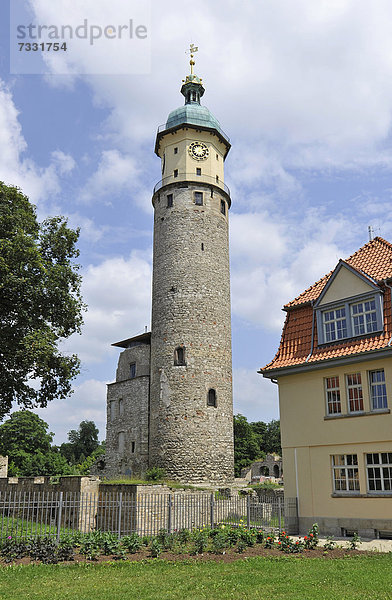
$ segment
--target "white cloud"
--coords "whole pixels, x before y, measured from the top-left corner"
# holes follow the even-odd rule
[[[49,424],[49,430],[56,433],[54,443],[57,444],[67,441],[67,433],[72,429],[77,429],[81,421],[86,420],[94,421],[99,430],[99,440],[105,439],[106,435],[106,382],[94,379],[89,379],[78,385],[74,386],[74,392],[67,400],[52,400],[45,409],[36,409],[32,411]]]
[[[89,178],[80,194],[81,201],[91,201],[101,197],[110,198],[125,190],[131,190],[137,181],[137,178],[140,172],[136,165],[136,159],[129,155],[123,155],[117,150],[112,149],[102,151],[101,159],[96,172]]]
[[[234,408],[234,414],[241,414],[246,415],[249,422],[260,421],[268,422],[274,419],[279,419],[278,387],[257,373],[259,366],[252,369],[246,369],[242,368],[233,370],[233,386]]]
[[[74,335],[63,343],[63,350],[77,353],[85,366],[100,363],[117,352],[110,348],[111,344],[144,331],[144,326],[150,324],[151,302],[151,266],[147,259],[139,252],[133,251],[127,260],[121,257],[106,260],[97,266],[89,266],[83,276],[82,293],[84,300],[88,306],[82,336]]]
[[[25,194],[35,203],[39,202],[58,194],[60,190],[60,175],[68,174],[73,169],[75,164],[72,157],[59,150],[52,152],[50,164],[46,167],[39,167],[27,154],[27,145],[22,133],[21,126],[18,119],[19,113],[14,103],[11,91],[0,78],[0,180],[9,185],[19,186]]]

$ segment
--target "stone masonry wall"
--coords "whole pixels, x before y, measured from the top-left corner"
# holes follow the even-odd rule
[[[5,477],[7,477],[8,473],[8,456],[0,456],[0,478]]]
[[[154,197],[154,243],[150,412],[150,464],[163,467],[171,478],[191,482],[225,483],[233,480],[233,436],[230,290],[228,226],[228,197],[219,189],[206,185],[180,182],[160,190]],[[185,352],[185,366],[174,365],[175,348],[181,346]],[[217,406],[207,406],[208,389],[216,390]],[[203,206],[195,205],[194,191],[203,191]],[[167,207],[167,196],[173,193],[173,207]],[[225,201],[226,215],[221,212],[221,200]]]
[[[108,385],[107,400],[107,425],[105,465],[104,472],[106,477],[111,478],[122,476],[135,477],[143,475],[148,467],[149,382],[150,356],[150,347],[147,343],[124,350],[120,355],[117,369],[116,382]],[[136,377],[130,378],[130,367],[131,363],[136,363]]]

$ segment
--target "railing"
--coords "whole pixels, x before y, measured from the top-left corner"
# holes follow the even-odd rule
[[[162,528],[170,531],[208,526],[214,527],[222,524],[262,528],[270,532],[278,532],[284,528],[288,533],[298,533],[297,503],[295,499],[268,496],[259,498],[247,496],[235,496],[228,498],[217,497],[212,493],[145,493],[137,494],[130,492],[110,492],[91,494],[82,493],[44,492],[37,493],[7,492],[0,494],[0,540],[9,537],[26,537],[49,536],[59,539],[61,534],[76,531],[86,533],[96,530],[112,532],[121,537],[136,531],[139,535],[155,536]]]
[[[181,124],[181,125],[185,126],[190,125],[194,127],[199,127],[197,126],[204,127],[210,129],[212,129],[211,124],[208,124],[204,125],[201,123],[194,123],[190,122],[190,123],[185,122]],[[172,128],[167,126],[167,123],[160,125],[157,130],[157,134],[158,134],[166,130],[170,130]],[[220,128],[216,130],[230,143],[230,139],[228,135],[219,127]]]
[[[194,173],[179,173],[176,177],[172,175],[166,177],[161,180],[154,186],[153,193],[154,194],[160,189],[165,186],[172,183],[204,183],[215,186],[222,189],[230,196],[230,190],[226,184],[222,181],[217,181],[216,178],[208,175],[197,175]]]

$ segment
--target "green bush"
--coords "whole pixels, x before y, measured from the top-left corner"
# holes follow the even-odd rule
[[[122,545],[129,553],[133,554],[140,550],[142,546],[142,541],[141,539],[137,533],[133,533],[128,536],[124,536],[121,540]]]
[[[159,467],[152,467],[146,471],[146,480],[149,481],[160,481],[166,478],[166,473],[164,469]]]
[[[159,558],[163,548],[159,540],[156,537],[151,541],[150,550],[151,557],[155,558]]]

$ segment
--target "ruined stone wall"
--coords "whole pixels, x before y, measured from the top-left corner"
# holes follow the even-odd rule
[[[0,478],[5,477],[7,477],[8,473],[8,456],[0,456]]]
[[[123,476],[132,477],[143,475],[148,467],[149,382],[150,356],[150,346],[146,344],[141,344],[125,350],[120,354],[116,376],[116,382],[108,385],[107,400],[107,422],[106,449],[104,473],[107,478]],[[135,364],[135,376],[131,377],[130,364]]]
[[[233,480],[233,437],[230,290],[228,225],[228,196],[217,188],[201,184],[181,183],[167,186],[154,196],[154,243],[150,410],[150,464],[163,467],[170,478],[191,482],[225,483]],[[182,347],[185,352],[185,365],[174,365],[176,347]],[[209,389],[216,390],[216,406],[206,405]],[[194,195],[196,191],[203,192],[203,206],[196,205]],[[173,193],[173,207],[168,207],[167,196]],[[225,215],[221,211],[221,200],[225,203]]]

